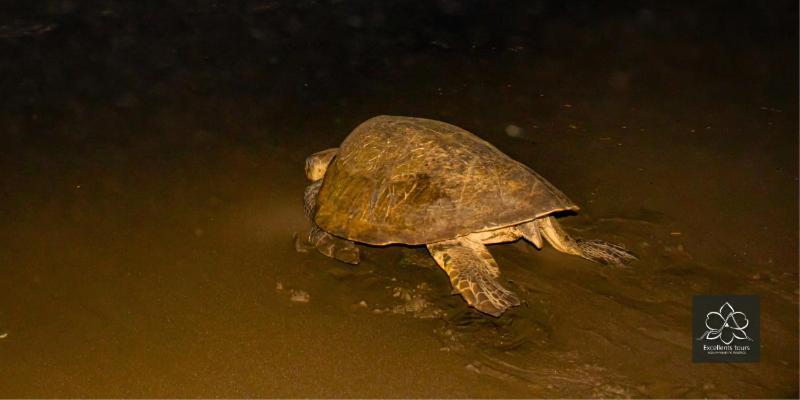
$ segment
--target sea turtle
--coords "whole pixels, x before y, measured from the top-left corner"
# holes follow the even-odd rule
[[[311,245],[326,255],[354,265],[359,262],[359,251],[354,242],[380,246],[394,244],[425,245],[437,263],[449,276],[452,285],[473,308],[493,316],[499,316],[508,308],[519,304],[518,297],[498,282],[500,270],[485,245],[513,241],[524,238],[540,249],[544,238],[558,250],[604,264],[623,265],[637,258],[621,245],[570,237],[561,227],[553,214],[568,211],[578,211],[578,207],[550,183],[528,167],[512,159],[487,142],[459,127],[435,120],[397,116],[376,116],[362,123],[338,147],[318,152],[306,158],[305,172],[311,183],[305,190],[305,213],[311,224],[307,239]]]

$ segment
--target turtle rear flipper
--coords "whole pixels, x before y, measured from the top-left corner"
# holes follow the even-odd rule
[[[639,259],[623,246],[598,240],[586,240],[578,238],[575,240],[581,251],[581,256],[591,261],[605,265],[626,266],[632,262]]]
[[[605,265],[625,266],[639,259],[632,253],[623,246],[598,240],[588,240],[572,237],[566,233],[553,216],[540,219],[538,223],[541,229],[543,236],[559,251],[566,253],[580,256],[588,260]]]
[[[504,288],[496,279],[500,273],[493,258],[484,245],[467,237],[460,237],[456,239],[427,244],[427,248],[440,267],[448,274],[453,288],[459,292],[469,305],[484,313],[497,317],[501,315],[508,307],[520,305],[520,301],[514,293]]]

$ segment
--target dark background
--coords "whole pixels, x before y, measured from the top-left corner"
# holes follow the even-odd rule
[[[629,96],[690,96],[707,94],[733,102],[754,100],[741,95],[743,87],[758,82],[758,90],[747,94],[793,101],[797,92],[797,3],[793,1],[711,1],[687,2],[627,1],[429,1],[239,1],[63,1],[3,2],[0,9],[2,63],[0,73],[4,112],[18,112],[49,109],[69,113],[69,105],[79,99],[120,106],[177,93],[222,96],[229,93],[256,96],[270,106],[260,111],[273,117],[290,116],[300,107],[310,113],[357,102],[359,96],[402,96],[410,83],[451,77],[472,66],[490,75],[500,65],[527,59],[543,78],[562,67],[543,64],[546,57],[564,58],[565,67],[584,66],[579,76],[551,76],[569,88],[588,78],[618,71],[630,74],[623,88]],[[697,86],[673,85],[676,75],[691,74]],[[728,83],[719,87],[705,87],[703,78],[712,75]],[[444,71],[426,69],[425,62],[431,58],[441,58]],[[615,89],[606,86],[595,90],[600,93]]]

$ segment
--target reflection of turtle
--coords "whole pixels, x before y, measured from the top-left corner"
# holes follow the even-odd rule
[[[426,245],[433,258],[448,274],[453,286],[471,306],[487,314],[499,317],[508,307],[520,304],[518,298],[498,283],[499,268],[484,245],[513,241],[523,237],[540,249],[543,236],[559,251],[580,256],[599,263],[621,265],[636,259],[633,255],[620,246],[597,241],[587,241],[570,237],[558,224],[553,213],[579,210],[565,195],[528,167],[511,159],[493,146],[461,128],[438,121],[410,117],[378,116],[364,122],[349,135],[338,149],[328,149],[309,156],[306,161],[306,175],[313,183],[307,187],[305,194],[305,212],[312,224],[308,237],[309,242],[324,254],[349,263],[359,263],[359,253],[354,242],[376,245],[400,244]]]

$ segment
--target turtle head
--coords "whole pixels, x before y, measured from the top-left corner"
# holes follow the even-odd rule
[[[323,178],[328,166],[338,151],[338,148],[333,148],[325,150],[313,154],[307,157],[305,163],[305,172],[308,179],[312,181],[317,181]]]

